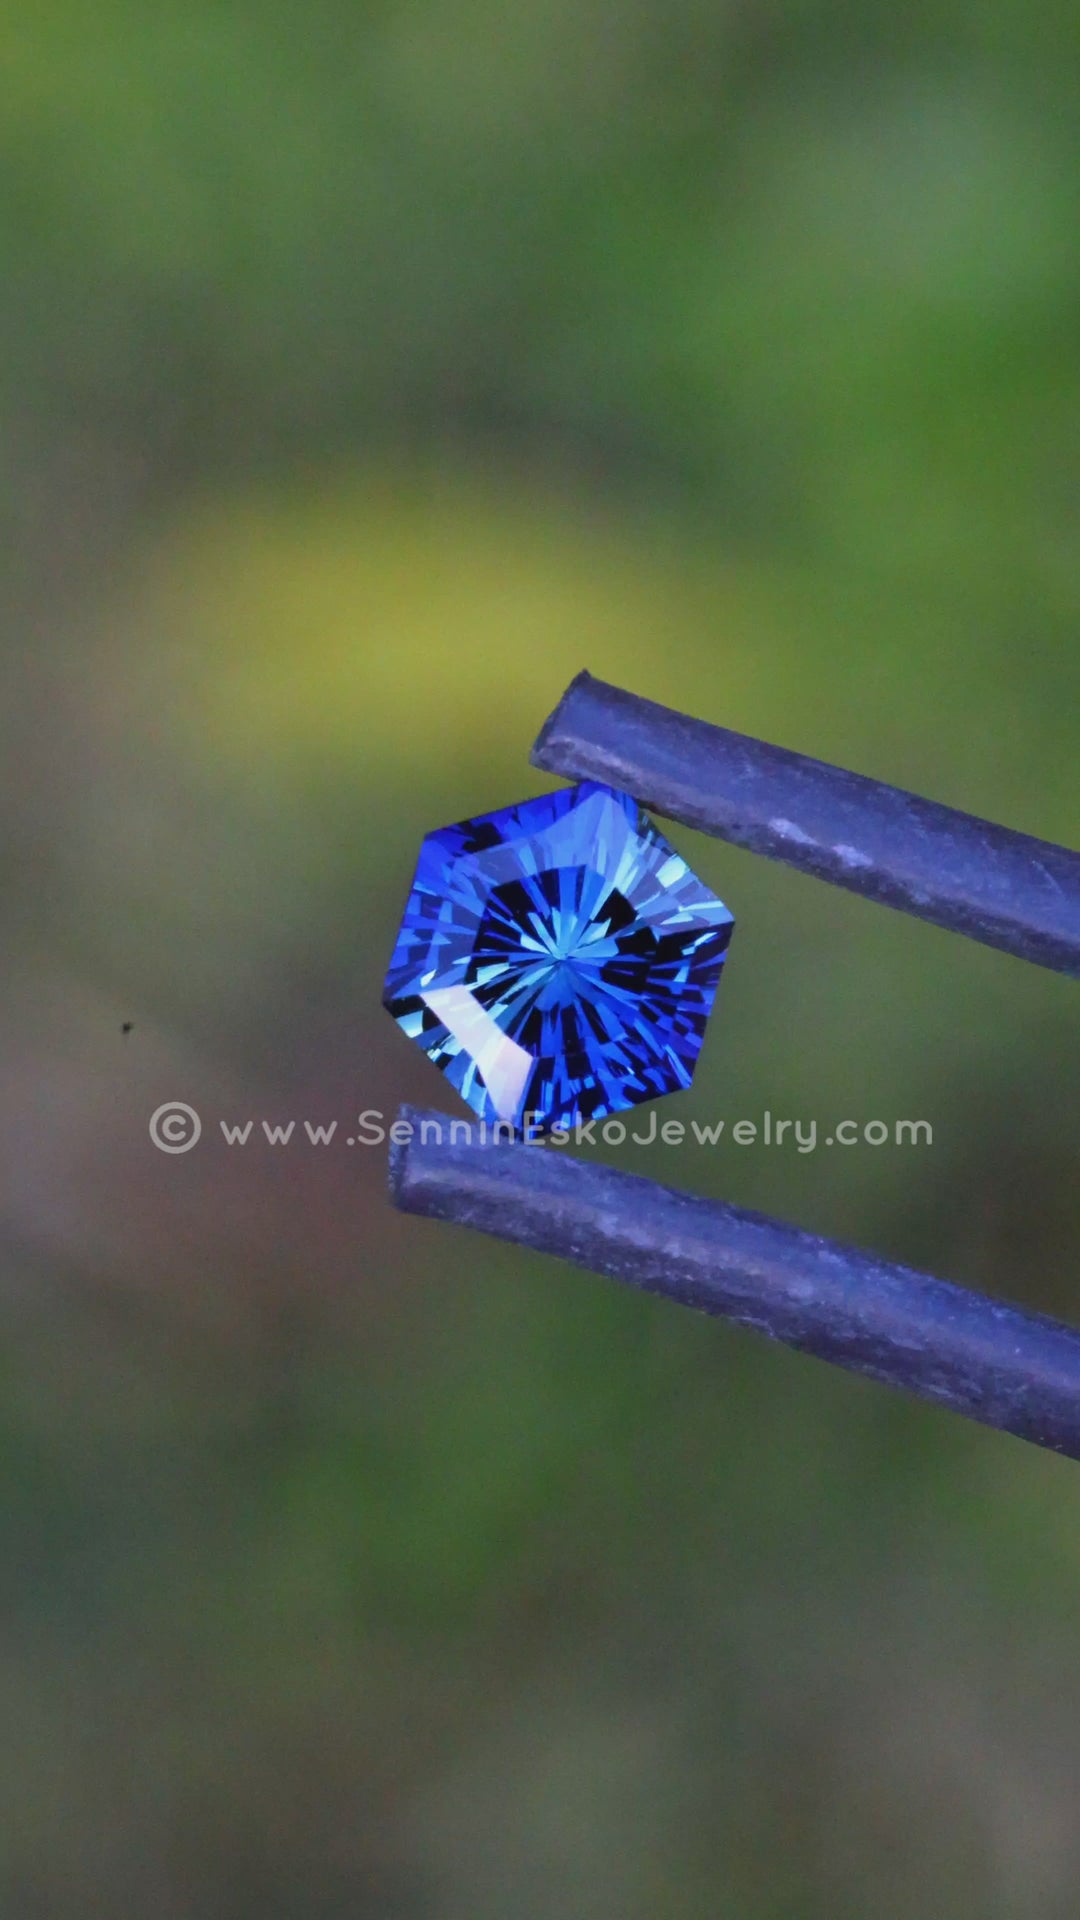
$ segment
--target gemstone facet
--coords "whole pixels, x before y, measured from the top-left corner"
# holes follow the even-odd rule
[[[628,794],[589,781],[432,833],[424,839],[382,1000],[404,1032],[419,1044],[481,1119],[541,1133],[602,1117],[690,1084],[734,922],[730,911],[695,875]]]

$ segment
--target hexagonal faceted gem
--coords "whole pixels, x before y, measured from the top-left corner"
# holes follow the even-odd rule
[[[585,782],[426,836],[385,984],[383,1003],[481,1119],[545,1131],[614,1113],[690,1084],[734,922],[729,910],[696,876],[629,795],[596,783]]]

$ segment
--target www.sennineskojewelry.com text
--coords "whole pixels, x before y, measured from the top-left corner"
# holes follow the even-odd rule
[[[187,1153],[207,1134],[217,1133],[228,1148],[255,1147],[317,1149],[343,1145],[350,1148],[405,1144],[415,1136],[424,1144],[478,1145],[508,1143],[521,1136],[526,1143],[552,1147],[596,1145],[680,1148],[686,1146],[781,1147],[807,1155],[823,1147],[932,1146],[934,1129],[928,1120],[840,1119],[831,1123],[775,1115],[766,1109],[758,1119],[681,1120],[661,1117],[656,1113],[585,1120],[543,1134],[537,1115],[526,1115],[518,1137],[509,1123],[431,1116],[416,1120],[392,1119],[379,1109],[364,1109],[353,1122],[298,1120],[278,1121],[216,1117],[206,1123],[196,1109],[182,1101],[167,1101],[156,1109],[149,1122],[150,1139],[163,1153]]]

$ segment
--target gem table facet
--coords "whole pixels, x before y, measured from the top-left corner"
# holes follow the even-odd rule
[[[697,877],[628,794],[589,781],[432,833],[425,838],[384,988],[383,1003],[481,1119],[544,1132],[603,1117],[690,1084],[733,925],[730,911]]]

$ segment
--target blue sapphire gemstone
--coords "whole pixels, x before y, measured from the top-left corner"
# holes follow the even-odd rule
[[[629,795],[589,781],[432,833],[424,839],[382,1001],[406,1034],[418,1043],[480,1118],[542,1133],[613,1113],[690,1084],[734,921],[728,909],[695,875]]]

